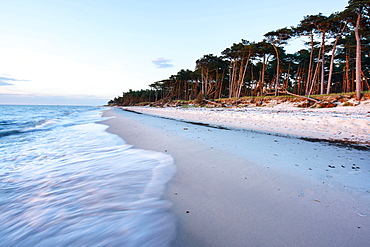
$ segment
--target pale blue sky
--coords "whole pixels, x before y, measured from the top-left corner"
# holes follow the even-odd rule
[[[166,78],[182,69],[194,69],[195,61],[205,54],[213,53],[218,56],[226,48],[243,39],[254,41],[262,41],[264,33],[283,27],[295,25],[306,15],[322,13],[326,15],[345,9],[348,0],[312,0],[308,1],[292,0],[267,0],[263,1],[237,0],[159,0],[155,1],[143,0],[132,1],[116,0],[0,0],[0,92],[0,104],[85,104],[100,105],[130,89],[136,90],[149,88],[149,84]],[[287,49],[296,50],[301,40]]]

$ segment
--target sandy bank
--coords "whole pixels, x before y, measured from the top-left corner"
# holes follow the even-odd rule
[[[122,108],[128,109],[139,112],[172,118],[218,125],[257,130],[275,132],[306,137],[333,140],[337,140],[370,145],[370,102],[366,102],[361,105],[354,107],[320,108],[300,108],[294,107],[290,104],[281,104],[274,107],[228,108],[181,108],[127,107]]]
[[[227,130],[208,127],[124,111],[120,109],[106,111],[104,115],[116,117],[103,122],[109,126],[108,131],[119,135],[127,142],[137,148],[148,149],[167,153],[173,156],[178,170],[168,187],[165,197],[173,203],[172,211],[178,220],[177,236],[172,246],[367,246],[370,242],[370,174],[370,152],[310,142],[296,139],[256,133],[245,130]]]

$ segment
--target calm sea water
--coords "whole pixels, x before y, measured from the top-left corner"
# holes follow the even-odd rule
[[[161,199],[166,184],[174,174],[173,160],[171,156],[156,152],[134,149],[116,136],[105,132],[106,126],[94,122],[101,120],[102,108],[92,107],[62,106],[0,106],[0,246],[165,246],[169,246],[175,234],[175,219],[169,212],[170,203]]]

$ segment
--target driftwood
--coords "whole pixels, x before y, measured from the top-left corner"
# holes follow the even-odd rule
[[[279,91],[279,93],[282,93],[298,97],[307,99],[308,100],[312,101],[316,103],[322,103],[322,101],[320,100],[309,97],[299,95],[291,93],[287,91]]]
[[[203,101],[209,104],[215,105],[218,106],[224,106],[224,104],[222,103],[217,102],[204,99],[203,100]]]

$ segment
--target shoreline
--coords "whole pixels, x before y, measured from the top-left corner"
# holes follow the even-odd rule
[[[370,189],[370,185],[357,182],[369,180],[369,174],[367,164],[370,159],[368,152],[324,145],[320,143],[313,143],[298,139],[267,135],[260,133],[219,129],[129,112],[116,108],[105,111],[104,116],[115,116],[102,122],[110,127],[106,131],[118,135],[136,148],[147,149],[167,153],[174,157],[177,173],[168,185],[164,198],[173,204],[171,211],[178,220],[177,236],[172,246],[321,246],[346,245],[366,246],[370,239],[366,233],[370,228],[367,215],[370,215],[368,192],[362,190],[363,187]],[[350,168],[354,162],[361,168],[357,171]],[[328,168],[328,164],[333,164],[334,168]]]

